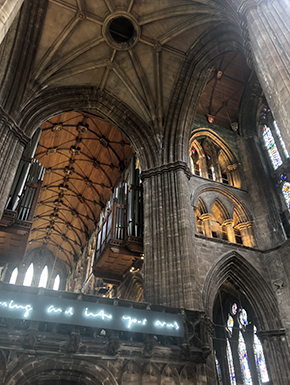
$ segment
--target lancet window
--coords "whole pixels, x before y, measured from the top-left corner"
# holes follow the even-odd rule
[[[11,284],[15,284],[18,276],[18,269],[19,268],[15,267],[11,275],[9,282]]]
[[[220,371],[217,370],[217,384],[221,383],[234,385],[239,384],[247,385],[260,384],[269,384],[270,380],[265,357],[262,345],[258,335],[255,316],[248,301],[245,297],[231,282],[225,281],[218,294],[215,303],[214,312],[215,334],[214,339],[215,361],[219,363]]]
[[[48,276],[48,269],[46,265],[43,269],[42,273],[41,274],[39,282],[38,287],[41,287],[46,288],[47,284]]]
[[[31,286],[33,277],[34,269],[33,263],[31,263],[28,268],[25,275],[23,283],[23,286]]]

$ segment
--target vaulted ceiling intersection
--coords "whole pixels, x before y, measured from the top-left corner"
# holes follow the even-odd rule
[[[46,247],[70,266],[98,224],[99,216],[111,194],[113,188],[132,155],[133,150],[128,140],[112,125],[89,113],[70,112],[54,117],[42,125],[42,134],[35,156],[46,169],[42,190],[36,212],[29,244],[30,249],[39,246]]]

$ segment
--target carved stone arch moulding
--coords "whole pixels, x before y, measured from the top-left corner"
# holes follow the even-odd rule
[[[217,134],[212,130],[207,128],[198,128],[193,131],[190,140],[190,146],[192,146],[192,144],[197,142],[198,138],[205,136],[206,137],[212,140],[212,142],[222,149],[231,165],[237,163],[237,158],[233,151],[229,146],[224,139],[223,139]]]
[[[126,135],[132,144],[140,161],[142,171],[154,167],[160,165],[157,140],[151,127],[146,124],[130,107],[112,95],[105,91],[91,87],[62,87],[43,91],[22,110],[18,116],[19,124],[27,135],[31,137],[39,125],[50,118],[63,112],[74,111],[92,111],[112,124]]]
[[[141,370],[137,363],[132,360],[130,360],[123,366],[122,370],[121,385],[129,385],[140,384],[141,382]]]
[[[176,369],[169,365],[166,365],[163,370],[162,372],[161,379],[161,385],[178,385],[180,384],[179,375]]]
[[[206,277],[203,288],[202,296],[205,310],[209,317],[212,318],[214,302],[219,289],[225,280],[230,279],[241,291],[245,295],[249,301],[256,314],[260,329],[269,330],[276,330],[281,328],[281,322],[279,318],[279,313],[277,300],[271,288],[255,268],[243,257],[238,253],[234,251],[221,257],[213,264]]]
[[[194,371],[191,367],[187,366],[185,366],[182,370],[180,374],[180,384],[183,385],[196,385],[197,383],[197,377]]]
[[[249,210],[248,209],[238,196],[231,191],[227,188],[223,186],[215,187],[212,183],[208,183],[203,185],[202,185],[197,188],[196,189],[194,193],[191,197],[191,203],[193,207],[197,207],[200,197],[202,197],[202,194],[208,192],[212,192],[219,193],[224,196],[231,200],[233,202],[236,209],[239,213],[244,222],[252,222],[252,217]],[[208,209],[210,209],[209,206]]]
[[[79,383],[83,385],[99,385],[103,384],[110,385],[119,385],[111,372],[100,365],[93,364],[89,362],[82,360],[66,358],[59,359],[51,357],[47,357],[41,359],[33,358],[27,361],[22,366],[18,365],[16,369],[9,373],[5,382],[5,385],[17,385],[23,383],[23,378],[25,378],[27,383],[34,385],[38,384],[40,379],[47,381],[63,380],[67,378],[74,379]]]

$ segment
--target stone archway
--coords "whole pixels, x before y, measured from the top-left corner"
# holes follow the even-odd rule
[[[9,374],[4,384],[7,385],[37,385],[52,384],[73,385],[77,384],[86,385],[101,385],[105,383],[108,385],[117,385],[117,382],[113,375],[106,369],[101,366],[82,360],[67,358],[58,359],[58,358],[47,357],[42,359],[32,359],[26,362],[21,366],[17,366],[13,372]]]

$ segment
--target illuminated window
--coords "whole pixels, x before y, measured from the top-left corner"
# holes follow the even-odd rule
[[[287,205],[289,212],[290,210],[290,183],[286,182],[283,185],[282,189],[283,195]]]
[[[215,363],[217,375],[218,383],[218,385],[223,385],[222,378],[222,374],[220,365],[218,359],[216,355],[216,352],[214,352]]]
[[[26,272],[23,284],[25,286],[31,286],[32,281],[33,277],[34,270],[33,263],[31,263],[27,270],[27,272]]]
[[[45,266],[41,274],[38,287],[41,287],[46,288],[48,277],[48,270],[47,266]]]
[[[247,351],[245,342],[241,330],[239,333],[239,342],[238,347],[240,364],[241,366],[241,370],[243,377],[244,385],[252,385],[253,383],[250,369],[249,364]]]
[[[216,300],[214,311],[214,315],[215,332],[213,340],[213,347],[216,355],[215,359],[218,384],[220,384],[220,380],[218,366],[223,376],[223,381],[228,384],[233,385],[239,384],[246,385],[252,385],[270,383],[269,377],[262,345],[258,337],[255,325],[256,321],[249,302],[245,296],[229,281],[225,281],[221,288]]]
[[[9,283],[11,284],[15,284],[16,282],[16,281],[18,274],[18,269],[17,267],[15,268],[14,269],[11,275]]]
[[[60,281],[60,277],[58,274],[55,278],[53,288],[53,290],[57,290],[59,289]]]
[[[270,129],[268,126],[264,125],[263,132],[263,136],[266,147],[270,158],[272,163],[275,170],[280,166],[282,165],[282,160],[278,151],[274,138]]]
[[[285,143],[281,135],[280,130],[276,122],[274,120],[274,125],[277,136],[278,137],[282,148],[285,156],[287,160],[289,158],[289,154],[286,148]]]
[[[234,366],[232,353],[230,344],[228,338],[227,340],[227,357],[229,373],[230,377],[230,381],[231,385],[236,385],[236,379]]]
[[[264,355],[262,345],[256,333],[257,333],[257,329],[254,325],[254,352],[257,370],[258,376],[259,384],[261,384],[269,382],[269,378],[268,374]]]

